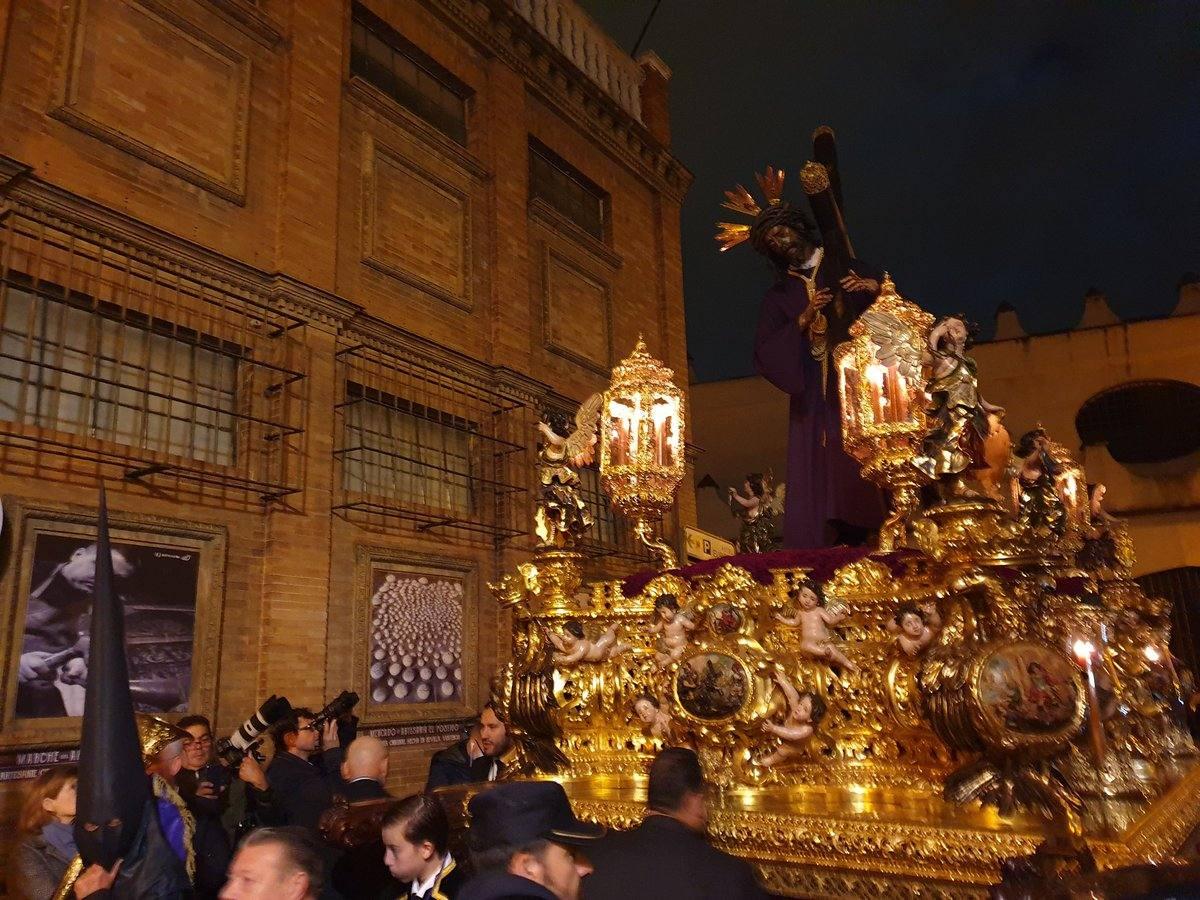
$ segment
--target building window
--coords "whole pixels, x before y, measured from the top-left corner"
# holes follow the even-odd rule
[[[530,138],[530,198],[543,201],[558,213],[597,240],[604,241],[606,236],[609,198],[607,194],[573,167],[536,140]]]
[[[344,417],[342,487],[345,492],[382,498],[405,505],[416,505],[458,517],[471,517],[475,510],[476,446],[473,439],[478,430],[473,422],[349,380],[346,384],[347,403]]]
[[[1200,386],[1179,381],[1156,380],[1131,382],[1108,389],[1094,396],[1083,405],[1076,418],[1076,428],[1084,446],[1105,444],[1114,460],[1125,465],[1163,462],[1185,456],[1200,450]]]
[[[1148,595],[1166,598],[1171,604],[1172,629],[1170,646],[1174,654],[1183,660],[1186,666],[1194,672],[1200,664],[1200,566],[1187,566],[1143,575],[1135,579]]]
[[[0,420],[72,434],[216,465],[232,466],[236,459],[238,354],[216,338],[111,303],[71,302],[9,286],[0,317]]]
[[[467,135],[466,116],[471,89],[383,21],[360,4],[353,3],[350,70],[352,76],[361,77],[461,145],[466,146]]]

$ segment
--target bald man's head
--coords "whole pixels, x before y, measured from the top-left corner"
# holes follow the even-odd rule
[[[388,753],[386,745],[380,740],[372,736],[359,736],[347,748],[341,771],[343,778],[348,781],[360,778],[369,778],[382,783],[386,781],[388,769]]]

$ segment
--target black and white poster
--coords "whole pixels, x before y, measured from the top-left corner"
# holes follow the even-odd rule
[[[39,532],[33,535],[33,551],[25,591],[27,599],[20,651],[15,712],[17,718],[52,718],[82,715],[87,676],[89,630],[97,552],[95,544],[80,536]],[[154,713],[186,711],[190,693],[200,555],[196,549],[158,543],[114,540],[112,546],[114,587],[124,603],[127,653],[132,693],[137,710]]]

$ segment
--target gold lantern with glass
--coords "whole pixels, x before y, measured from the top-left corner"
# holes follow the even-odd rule
[[[600,426],[600,469],[601,485],[617,511],[635,521],[635,532],[641,541],[655,552],[663,569],[677,566],[675,550],[655,536],[655,525],[673,505],[676,493],[685,473],[683,392],[675,385],[673,371],[648,353],[640,334],[633,352],[613,369],[611,382],[603,397]]]
[[[906,521],[920,506],[920,489],[929,479],[912,463],[928,430],[922,359],[935,317],[898,295],[890,276],[885,274],[879,296],[850,328],[851,339],[835,348],[835,361],[839,388],[844,446],[849,454],[862,464],[862,475],[891,493],[891,511],[880,530],[879,547],[884,553],[906,544]]]

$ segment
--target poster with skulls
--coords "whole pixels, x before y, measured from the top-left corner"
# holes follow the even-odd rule
[[[465,578],[451,574],[423,573],[375,564],[370,570],[370,590],[369,698],[372,705],[463,703],[464,604],[466,593]]]

